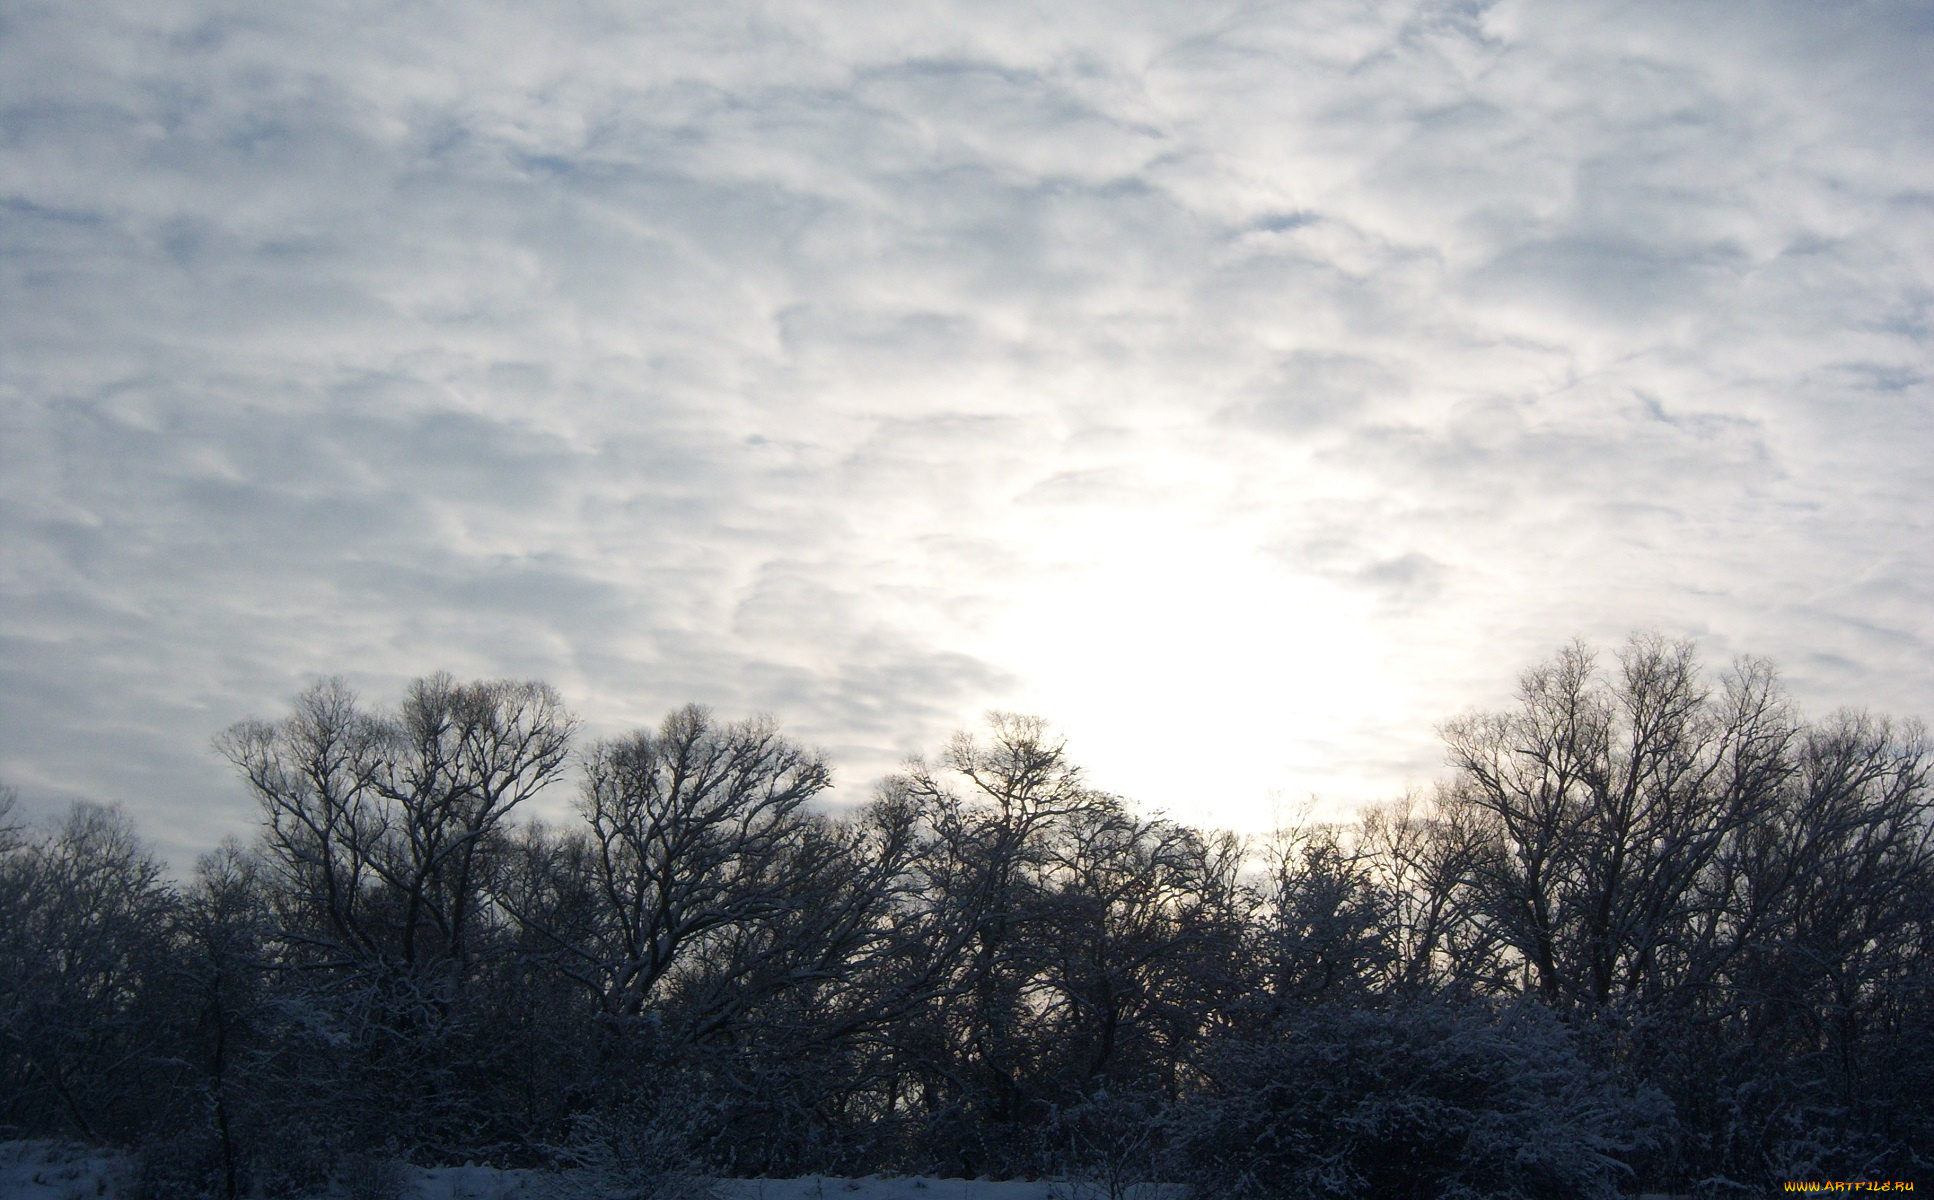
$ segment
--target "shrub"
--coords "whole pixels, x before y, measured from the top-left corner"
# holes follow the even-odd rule
[[[1422,1002],[1400,1009],[1309,1008],[1279,1022],[1264,1035],[1226,1040],[1208,1060],[1214,1085],[1182,1108],[1174,1133],[1178,1161],[1203,1193],[1220,1197],[1492,1197],[1526,1200],[1614,1196],[1627,1170],[1620,1157],[1658,1133],[1666,1116],[1663,1102],[1648,1093],[1634,1095],[1584,1062],[1565,1029],[1542,1007],[1526,1001],[1497,1010]]]

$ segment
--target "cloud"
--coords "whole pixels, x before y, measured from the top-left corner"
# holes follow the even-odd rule
[[[45,804],[78,794],[133,803],[178,863],[247,819],[245,798],[204,747],[213,732],[334,672],[381,698],[423,670],[549,677],[607,734],[695,698],[733,714],[764,710],[839,753],[846,792],[989,707],[1041,707],[1108,785],[1207,821],[1261,824],[1272,793],[1360,803],[1434,771],[1431,726],[1448,711],[1505,700],[1518,666],[1578,633],[1614,641],[1635,625],[1699,633],[1716,659],[1747,650],[1784,660],[1804,703],[1925,711],[1934,644],[1925,561],[1934,223],[1933,27],[1918,6],[1447,3],[969,6],[334,3],[275,8],[178,0],[115,6],[14,5],[0,52],[0,774]]]

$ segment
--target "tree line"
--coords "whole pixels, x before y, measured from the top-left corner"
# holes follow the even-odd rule
[[[0,798],[0,1136],[60,1137],[136,1148],[146,1196],[302,1195],[386,1160],[572,1168],[613,1195],[658,1195],[695,1174],[911,1173],[1078,1178],[1115,1197],[1150,1179],[1192,1183],[1200,1196],[1594,1196],[1667,1189],[1753,1196],[1782,1179],[1912,1178],[1934,1151],[1934,861],[1923,731],[1855,711],[1804,720],[1760,661],[1709,675],[1690,644],[1641,635],[1607,659],[1578,644],[1523,674],[1514,706],[1446,722],[1447,775],[1432,792],[1258,840],[1186,826],[1092,788],[1041,720],[1003,714],[878,784],[869,803],[837,815],[815,803],[832,777],[826,760],[764,719],[732,723],[688,706],[654,729],[578,746],[576,719],[543,683],[420,678],[393,707],[368,704],[334,681],[311,688],[279,720],[238,723],[216,742],[261,806],[257,836],[224,844],[176,883],[119,811],[82,804],[55,825],[26,828]],[[575,819],[551,828],[519,810],[576,769]]]

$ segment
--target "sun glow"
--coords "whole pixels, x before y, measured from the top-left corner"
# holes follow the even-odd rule
[[[1371,797],[1334,794],[1332,751],[1389,686],[1378,666],[1379,653],[1361,601],[1323,580],[1295,574],[1238,533],[1144,511],[1128,521],[1097,514],[1058,544],[1081,548],[1017,600],[991,639],[990,658],[1013,666],[1031,682],[1024,701],[1066,731],[1078,760],[1094,764],[1093,781],[1183,819],[1242,829],[1265,828],[1311,792],[1326,800],[1357,802]]]

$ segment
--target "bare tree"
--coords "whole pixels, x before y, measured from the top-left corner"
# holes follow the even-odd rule
[[[284,934],[316,954],[318,965],[391,964],[416,977],[428,964],[442,964],[445,987],[460,984],[476,926],[484,917],[480,855],[517,807],[562,776],[575,721],[548,685],[505,681],[460,684],[441,674],[414,681],[395,712],[365,712],[341,681],[323,682],[298,697],[293,714],[279,722],[245,721],[218,739],[218,748],[241,770],[264,809],[267,854],[296,910],[287,912]]]
[[[0,783],[0,858],[10,855],[24,843],[24,824],[18,820],[14,813],[18,800],[16,791],[9,786]]]
[[[1482,830],[1489,849],[1472,866],[1494,932],[1520,955],[1540,993],[1550,1002],[1605,1004],[1619,998],[1658,994],[1689,983],[1688,971],[1713,968],[1710,956],[1693,956],[1684,935],[1711,911],[1703,883],[1731,837],[1777,796],[1793,731],[1772,674],[1762,663],[1741,663],[1717,699],[1705,688],[1691,644],[1640,635],[1619,655],[1619,671],[1609,682],[1598,674],[1593,652],[1578,644],[1523,677],[1515,712],[1466,716],[1443,727],[1454,773],[1444,806]]]
[[[156,1123],[142,1159],[144,1190],[165,1191],[164,1176],[190,1190],[213,1183],[213,1191],[232,1200],[251,1185],[250,1160],[267,1150],[258,1144],[267,1125],[264,1099],[274,1091],[263,1076],[274,1072],[267,1013],[271,1000],[264,941],[271,934],[259,860],[231,837],[200,860],[173,913],[167,972],[172,986],[167,1020],[174,1024],[180,1064],[172,1089],[185,1101],[178,1125]]]
[[[1785,1064],[1780,1099],[1764,1117],[1802,1127],[1821,1122],[1837,1127],[1893,1128],[1913,1104],[1906,1099],[1934,1081],[1910,1031],[1927,1011],[1934,868],[1934,803],[1926,738],[1918,727],[1899,728],[1860,713],[1844,713],[1807,732],[1797,758],[1797,776],[1780,803],[1739,840],[1726,874],[1733,889],[1729,934],[1739,948],[1725,976],[1733,1013],[1745,1014],[1738,1030],[1763,1064]],[[1880,1165],[1855,1160],[1796,1164],[1841,1169]],[[1884,1137],[1871,1148],[1876,1156],[1889,1149]],[[1812,1142],[1844,1145],[1816,1133]]]
[[[1043,998],[1047,1024],[1038,1061],[1068,1089],[1084,1093],[1112,1083],[1115,1089],[1143,1087],[1171,1099],[1182,1089],[1194,1044],[1220,1007],[1236,999],[1244,926],[1254,902],[1236,880],[1243,847],[1238,839],[1210,837],[1165,819],[1139,817],[1116,797],[1099,797],[1065,817],[1049,845],[1040,957],[1044,981],[1053,987]]]
[[[602,906],[580,950],[578,969],[597,989],[605,1013],[635,1017],[644,1011],[685,955],[719,932],[778,916],[790,907],[785,869],[791,852],[813,823],[802,806],[830,783],[830,772],[821,756],[782,737],[770,720],[721,725],[704,709],[693,705],[669,715],[655,734],[642,731],[594,746],[587,757],[581,809],[592,839],[591,871]]]
[[[1677,1164],[1658,1165],[1659,1179],[1730,1178],[1749,1188],[1781,1176],[1881,1174],[1927,1131],[1900,1117],[1934,1077],[1910,1030],[1927,1028],[1934,873],[1927,749],[1922,731],[1850,712],[1810,726],[1792,715],[1768,666],[1743,659],[1715,690],[1702,679],[1690,645],[1641,635],[1626,648],[1608,679],[1579,645],[1524,676],[1515,712],[1464,717],[1444,728],[1455,774],[1442,794],[1442,812],[1477,836],[1468,859],[1466,925],[1506,946],[1538,994],[1559,1010],[1588,1013],[1605,1053],[1668,1090],[1690,1129]]]
[[[0,859],[0,1065],[7,1083],[0,1093],[0,1120],[39,1132],[77,1134],[90,1140],[124,1136],[151,1115],[168,1030],[156,1018],[154,998],[165,960],[174,897],[155,858],[119,810],[77,803],[61,823]]]
[[[1268,889],[1255,939],[1259,962],[1266,972],[1264,985],[1278,1011],[1287,1004],[1362,996],[1388,972],[1390,955],[1383,926],[1383,914],[1366,857],[1357,850],[1344,828],[1319,824],[1279,831],[1267,851]]]
[[[1383,991],[1412,996],[1446,988],[1483,993],[1501,991],[1505,970],[1493,925],[1483,917],[1480,894],[1469,882],[1485,860],[1488,840],[1469,814],[1406,796],[1399,801],[1365,810],[1356,831],[1360,858],[1385,947]]]
[[[417,1145],[467,1139],[492,1126],[491,1064],[513,1053],[483,1026],[490,989],[479,987],[490,951],[510,947],[510,929],[485,888],[511,841],[506,825],[518,807],[563,775],[575,721],[546,684],[502,681],[462,684],[438,674],[413,682],[395,710],[365,709],[339,680],[320,684],[300,696],[287,719],[238,724],[216,742],[253,789],[263,810],[263,881],[275,916],[270,963],[278,977],[282,1013],[275,1078],[302,1077],[304,1087],[288,1093],[290,1124],[309,1123],[303,1140],[317,1147],[310,1175],[335,1169],[333,1156],[362,1154],[391,1138]]]

